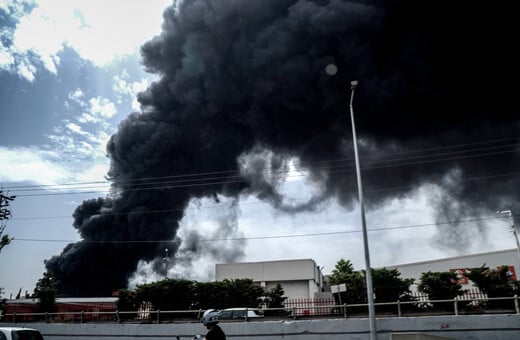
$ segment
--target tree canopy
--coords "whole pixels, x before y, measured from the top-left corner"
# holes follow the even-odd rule
[[[181,279],[166,279],[161,281],[137,286],[135,292],[125,289],[119,290],[118,309],[135,311],[142,302],[151,302],[153,309],[164,310],[193,310],[214,308],[215,309],[222,309],[232,307],[255,307],[259,304],[259,300],[261,296],[265,295],[263,288],[253,283],[252,279],[245,279],[227,280],[211,282],[199,282]]]
[[[422,273],[418,287],[419,291],[427,294],[430,300],[447,300],[455,298],[457,296],[462,294],[462,288],[457,279],[456,273],[452,272],[433,272],[430,271]]]

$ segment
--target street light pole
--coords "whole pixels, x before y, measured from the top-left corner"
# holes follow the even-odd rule
[[[361,175],[358,151],[357,138],[353,108],[353,100],[356,86],[358,85],[358,81],[352,81],[351,84],[350,109],[350,115],[352,128],[353,144],[355,157],[358,191],[359,202],[361,217],[364,251],[366,271],[366,276],[367,294],[369,314],[370,334],[371,340],[376,340],[377,334],[375,312],[373,292],[373,287],[371,271],[370,259],[368,241],[363,196],[362,179]]]
[[[510,217],[511,229],[512,232],[514,236],[516,242],[519,259],[520,261],[520,244],[516,230],[516,228],[513,215],[511,210],[499,210],[495,213],[502,214],[506,214]]]
[[[166,248],[164,249],[165,253],[165,257],[164,255],[163,259],[164,264],[165,268],[164,280],[168,279],[168,272],[170,259],[168,253],[168,248]]]

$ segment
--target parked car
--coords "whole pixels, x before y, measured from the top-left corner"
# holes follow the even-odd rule
[[[43,340],[44,338],[38,330],[29,328],[13,327],[0,327],[0,340]]]
[[[219,311],[219,318],[224,320],[228,319],[246,319],[247,315],[247,319],[254,318],[260,318],[264,316],[262,310],[255,308],[238,307],[236,308],[230,308]]]

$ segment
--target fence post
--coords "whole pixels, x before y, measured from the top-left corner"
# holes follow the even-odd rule
[[[458,315],[458,301],[456,297],[454,300],[454,309],[455,315]]]
[[[400,300],[397,300],[398,316],[399,317],[401,317],[402,316],[401,311],[401,307]]]
[[[45,323],[49,323],[48,312],[45,312]]]
[[[121,323],[121,320],[119,310],[116,310],[116,319],[118,323]]]
[[[294,307],[293,308],[293,319],[296,320],[296,309],[298,308]]]
[[[344,302],[343,307],[344,318],[347,318],[347,304],[345,303]]]
[[[13,318],[13,323],[16,323],[16,312],[13,312],[12,316]]]
[[[515,295],[514,297],[515,309],[517,314],[520,314],[519,298],[518,295]]]
[[[156,320],[157,324],[160,324],[160,311],[158,308],[157,312],[157,316]]]

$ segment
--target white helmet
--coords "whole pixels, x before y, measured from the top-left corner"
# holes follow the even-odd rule
[[[205,311],[201,319],[201,323],[205,326],[208,324],[215,323],[215,324],[218,323],[219,315],[219,314],[216,310],[212,309],[209,309]]]

